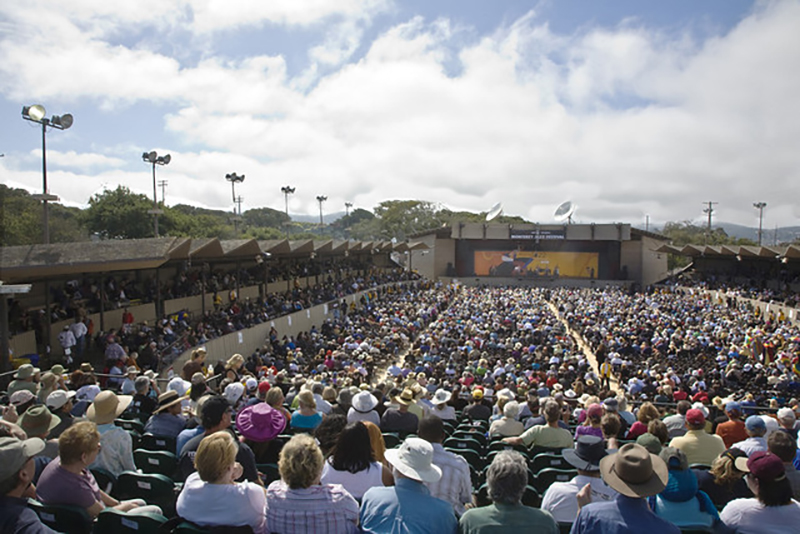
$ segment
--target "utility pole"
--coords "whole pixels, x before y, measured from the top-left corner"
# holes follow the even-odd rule
[[[711,236],[712,219],[712,215],[715,211],[713,206],[718,204],[718,202],[708,201],[703,203],[708,205],[708,207],[702,211],[708,215],[706,238],[706,245],[709,241]]]
[[[346,214],[346,216],[349,216],[349,211],[353,204],[352,202],[345,202]]]
[[[763,215],[763,211],[767,204],[766,202],[753,202],[753,207],[759,210],[759,217],[758,240],[758,245],[761,246],[762,244],[762,235]]]
[[[158,185],[160,186],[162,194],[162,205],[165,205],[165,190],[167,186],[168,182],[168,180],[164,179],[165,180],[160,180],[158,181]]]
[[[646,231],[650,232],[649,231],[649,222],[650,218],[649,214],[647,215],[646,216]]]

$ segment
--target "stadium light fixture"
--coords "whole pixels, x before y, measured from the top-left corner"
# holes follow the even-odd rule
[[[41,124],[42,128],[42,161],[43,191],[41,195],[33,195],[34,199],[42,201],[43,209],[43,240],[45,244],[49,244],[49,207],[48,203],[60,200],[57,196],[49,194],[47,179],[46,148],[46,133],[47,127],[63,130],[69,129],[73,124],[73,116],[68,113],[60,116],[54,115],[50,119],[46,118],[46,110],[44,106],[38,104],[30,106],[24,106],[22,109],[22,119]]]
[[[326,196],[320,195],[316,197],[316,199],[319,203],[320,221],[320,228],[324,225],[323,216],[323,203],[329,198]]]
[[[758,246],[762,246],[762,236],[763,214],[764,209],[767,205],[767,202],[756,202],[752,204],[754,208],[759,210],[759,217],[758,240]]]
[[[156,169],[156,165],[168,165],[171,160],[171,155],[167,154],[159,157],[156,151],[151,151],[149,152],[144,152],[142,156],[143,161],[152,165],[153,187],[153,192],[154,208],[147,212],[154,215],[154,235],[157,239],[159,235],[158,216],[164,211],[159,209],[158,205],[157,192]]]
[[[282,187],[281,186],[281,190],[284,194],[285,198],[285,211],[286,219],[285,223],[286,230],[286,236],[288,240],[289,235],[289,231],[290,223],[288,211],[288,196],[295,193],[296,188],[287,185]]]

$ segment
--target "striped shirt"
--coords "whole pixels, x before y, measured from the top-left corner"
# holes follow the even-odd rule
[[[442,476],[436,483],[426,483],[431,495],[450,503],[453,507],[456,515],[461,516],[465,511],[465,504],[472,502],[472,488],[469,465],[464,458],[448,451],[439,443],[433,443],[434,454],[432,463],[442,469]]]
[[[317,533],[322,534],[348,534],[358,532],[359,506],[355,499],[339,484],[314,485],[304,489],[291,489],[281,480],[272,482],[267,489],[267,527],[270,532],[278,532],[285,534]]]

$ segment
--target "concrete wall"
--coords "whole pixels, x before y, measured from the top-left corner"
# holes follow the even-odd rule
[[[310,330],[315,324],[318,328],[327,318],[334,318],[334,309],[326,303],[281,317],[242,331],[232,333],[210,341],[205,345],[207,352],[206,362],[212,364],[222,360],[226,360],[236,353],[242,354],[246,358],[266,342],[270,329],[275,327],[280,337],[285,336],[295,336],[301,332]],[[178,374],[186,361],[190,358],[193,349],[189,349],[179,356],[170,367]],[[358,301],[364,293],[372,289],[343,297],[347,304]]]
[[[642,284],[642,243],[638,241],[621,242],[620,257],[620,268],[627,267],[628,278],[634,280],[638,283]]]
[[[652,237],[642,236],[642,285],[647,286],[661,281],[668,277],[669,272],[668,267],[668,254],[656,252],[656,249],[662,245],[663,241],[651,238]]]

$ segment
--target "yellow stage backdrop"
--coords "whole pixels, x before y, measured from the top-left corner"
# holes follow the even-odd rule
[[[598,253],[574,252],[557,252],[523,251],[509,250],[511,251],[477,251],[474,256],[475,274],[479,276],[525,276],[535,273],[541,276],[553,276],[587,278],[597,277],[598,267]]]

